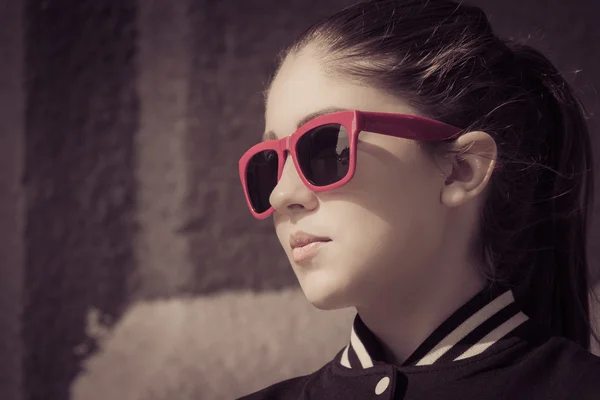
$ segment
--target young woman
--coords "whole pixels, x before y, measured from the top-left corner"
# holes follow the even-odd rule
[[[478,8],[447,1],[383,0],[358,3],[310,27],[284,53],[266,97],[266,134],[239,160],[240,175],[250,210],[257,219],[273,216],[276,233],[308,300],[319,309],[357,308],[348,345],[318,372],[275,384],[244,399],[600,399],[600,360],[589,352],[591,329],[588,307],[588,284],[585,242],[593,179],[591,145],[581,105],[555,67],[535,49],[496,37],[484,13]]]

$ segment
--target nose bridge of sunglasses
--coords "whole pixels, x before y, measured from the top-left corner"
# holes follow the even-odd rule
[[[280,151],[282,155],[282,159],[281,161],[285,164],[287,161],[288,157],[291,153],[292,149],[291,146],[291,136],[284,137],[284,141],[280,142]]]
[[[292,148],[287,148],[282,151],[283,156],[282,161],[281,173],[279,177],[278,182],[282,179],[288,174],[291,174],[293,180],[303,181],[303,173],[296,164],[293,159],[292,154]],[[285,179],[289,179],[291,175],[287,175]],[[286,174],[286,169],[288,171]]]
[[[283,160],[284,162],[291,151],[292,151],[291,146],[291,136],[287,136],[287,137],[280,139],[276,145],[276,148],[277,152],[283,156]]]
[[[295,169],[297,174],[303,173],[297,169],[295,163],[291,160],[290,156],[291,156],[294,149],[292,149],[292,137],[291,135],[284,138],[279,142],[279,146],[280,154],[282,155],[282,159],[280,161],[282,164],[281,171],[281,175],[283,175],[285,169],[289,162],[291,162],[291,167]]]

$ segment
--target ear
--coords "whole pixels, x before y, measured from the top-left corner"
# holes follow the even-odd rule
[[[497,147],[493,138],[485,132],[479,131],[473,131],[462,135],[455,141],[453,151],[446,156],[444,170],[446,181],[442,189],[441,200],[447,207],[456,207],[476,197],[486,188],[496,164],[497,154]]]

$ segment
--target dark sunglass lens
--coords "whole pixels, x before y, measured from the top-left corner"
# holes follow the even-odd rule
[[[325,186],[340,181],[348,173],[350,153],[349,146],[349,136],[344,126],[337,124],[327,124],[315,128],[303,135],[297,144],[296,150],[298,157],[298,161],[305,177],[313,184],[317,186]]]
[[[252,206],[257,213],[261,213],[267,211],[270,207],[270,203],[269,198],[277,183],[278,173],[278,157],[277,152],[270,150],[265,150],[254,155],[248,163],[246,170],[246,175],[247,189],[251,202]]]

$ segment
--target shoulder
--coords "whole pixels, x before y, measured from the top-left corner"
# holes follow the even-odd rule
[[[593,354],[579,345],[567,339],[556,337],[550,341],[550,349],[554,351],[563,362],[570,368],[581,371],[591,368],[598,368],[600,365],[600,357]]]
[[[511,395],[506,398],[578,400],[600,400],[600,359],[581,346],[567,339],[561,337],[551,336],[539,329],[530,329],[523,336],[523,340],[510,355],[501,360],[508,368],[500,368],[499,372],[505,375],[507,380],[506,389]]]
[[[585,363],[582,362],[581,367],[578,369],[580,373],[579,378],[574,383],[568,399],[579,400],[597,400],[600,396],[600,358],[595,356],[590,355],[594,359],[587,359]]]
[[[600,358],[595,364],[589,366],[587,370],[582,372],[582,373],[578,380],[574,383],[573,388],[568,398],[575,400],[597,400],[600,396]]]
[[[574,383],[569,399],[586,400],[597,400],[600,396],[600,357],[594,355],[588,352],[583,349],[579,349],[573,358],[572,367],[576,370],[579,377],[577,379]]]
[[[338,362],[343,352],[342,348],[332,360],[324,365],[318,370],[310,374],[296,377],[279,382],[258,391],[237,399],[238,400],[292,400],[311,396],[307,393],[314,391],[313,387],[316,382],[321,380],[330,373],[333,365]]]
[[[566,399],[589,400],[597,400],[600,395],[600,358],[578,345],[570,341],[563,338],[555,338],[551,342],[548,350],[556,356],[553,378],[559,381],[562,379],[568,394]]]
[[[545,343],[534,351],[532,355],[539,363],[556,370],[574,377],[579,376],[590,368],[595,369],[600,368],[600,357],[593,354],[579,345],[567,339],[560,337],[552,337]]]
[[[294,399],[299,397],[306,383],[309,379],[310,375],[293,378],[279,382],[263,389],[240,398],[237,400],[269,400],[290,399]]]
[[[324,365],[318,370],[310,374],[296,377],[279,382],[258,391],[237,399],[238,400],[290,400],[302,398],[306,393],[307,389],[309,392],[312,384],[322,378],[331,368],[336,359],[340,357],[342,351],[340,351],[333,360]]]

